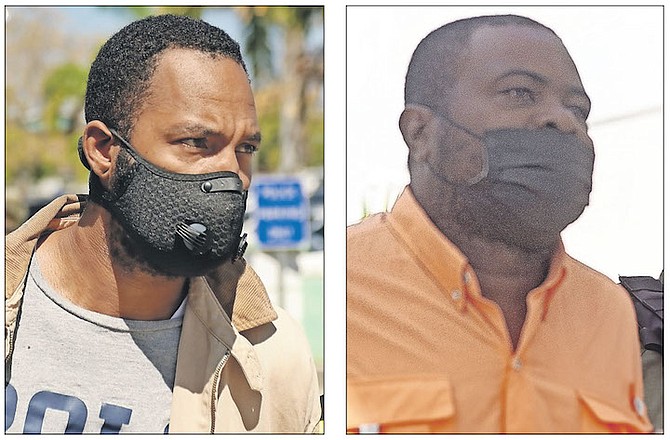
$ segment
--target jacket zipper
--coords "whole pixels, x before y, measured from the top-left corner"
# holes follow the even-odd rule
[[[227,362],[230,356],[230,350],[227,350],[223,357],[217,366],[214,373],[214,377],[211,398],[211,418],[210,433],[213,434],[215,433],[216,414],[216,409],[217,393],[221,377],[221,373]]]
[[[14,334],[13,330],[9,329],[8,330],[8,341],[9,345],[5,358],[5,364],[11,356],[13,351],[14,345]]]

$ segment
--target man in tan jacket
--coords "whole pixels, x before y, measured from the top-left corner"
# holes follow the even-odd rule
[[[261,281],[241,257],[246,246],[240,234],[251,176],[251,155],[259,148],[260,138],[253,96],[238,45],[223,31],[198,20],[166,15],[136,21],[115,34],[102,48],[91,68],[86,93],[86,125],[79,147],[80,159],[91,170],[89,197],[64,196],[54,201],[6,238],[6,432],[42,433],[197,432],[313,432],[320,415],[318,383],[309,347],[299,325],[283,311],[272,306]]]

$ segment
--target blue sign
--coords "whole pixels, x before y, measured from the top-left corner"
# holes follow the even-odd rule
[[[257,201],[256,215],[257,223],[257,233],[261,248],[268,250],[291,249],[303,248],[308,246],[310,237],[309,218],[309,208],[308,201],[303,192],[300,180],[294,177],[274,177],[264,176],[256,180],[254,184]]]

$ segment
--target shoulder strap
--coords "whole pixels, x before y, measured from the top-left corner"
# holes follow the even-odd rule
[[[663,285],[661,281],[649,276],[640,276],[626,277],[620,276],[619,279],[622,285],[629,293],[633,301],[637,317],[641,343],[643,344],[644,348],[656,351],[663,354]]]

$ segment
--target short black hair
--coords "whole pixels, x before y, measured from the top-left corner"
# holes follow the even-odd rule
[[[555,32],[549,28],[529,18],[516,15],[491,15],[473,17],[459,20],[446,24],[429,33],[417,46],[410,61],[405,82],[405,105],[412,104],[420,104],[436,110],[440,107],[440,100],[445,100],[445,93],[456,84],[456,68],[462,52],[467,46],[473,33],[479,28],[486,25],[496,27],[515,25],[539,28],[549,31],[556,36]]]
[[[144,18],[129,24],[116,33],[103,45],[91,66],[87,85],[85,101],[85,117],[87,123],[93,120],[100,120],[111,128],[115,128],[123,137],[129,137],[137,115],[144,101],[160,55],[165,49],[180,48],[193,49],[205,53],[227,57],[240,65],[248,73],[241,56],[239,44],[224,31],[203,21],[183,16],[167,14]]]

